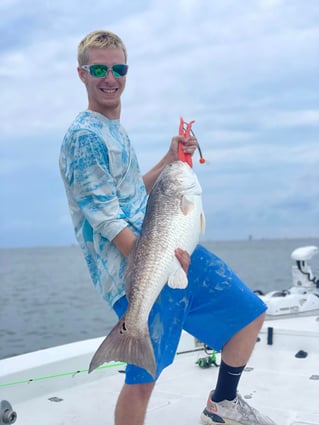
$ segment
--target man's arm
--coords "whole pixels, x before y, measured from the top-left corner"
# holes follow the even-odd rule
[[[116,246],[119,251],[126,257],[128,256],[132,249],[136,240],[136,237],[132,231],[127,227],[126,227],[116,235],[112,241]]]
[[[195,137],[190,137],[187,139],[181,136],[173,137],[168,151],[162,159],[150,170],[144,174],[143,179],[148,194],[153,186],[157,178],[166,165],[177,160],[178,160],[178,144],[181,142],[184,146],[184,152],[187,153],[193,154],[197,146],[197,141]],[[112,241],[123,255],[127,257],[131,251],[137,238],[132,231],[127,227],[126,227],[116,235]],[[186,273],[190,262],[190,257],[188,253],[178,248],[175,253],[182,266]]]

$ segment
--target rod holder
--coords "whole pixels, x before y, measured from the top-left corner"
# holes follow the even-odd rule
[[[4,425],[13,424],[15,423],[17,418],[17,414],[13,409],[11,405],[8,401],[4,400],[0,400],[0,425]]]

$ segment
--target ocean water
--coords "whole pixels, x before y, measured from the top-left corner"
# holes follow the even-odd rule
[[[106,335],[116,321],[115,315],[100,298],[91,282],[79,246],[53,247],[6,249],[0,249],[0,359],[53,346]],[[264,292],[276,289],[284,289],[291,286],[291,267],[293,263],[290,257],[291,252],[296,248],[307,245],[319,245],[319,238],[304,239],[257,240],[208,242],[202,243],[226,261],[231,268],[254,290],[258,289]],[[311,265],[315,276],[319,277],[319,256],[313,258]]]

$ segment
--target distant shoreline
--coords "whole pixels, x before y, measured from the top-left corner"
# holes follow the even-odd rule
[[[204,245],[210,244],[229,243],[257,242],[278,241],[312,241],[312,240],[319,244],[319,235],[315,236],[307,237],[309,236],[299,237],[262,237],[256,238],[252,236],[249,236],[245,239],[217,239],[219,240],[209,239],[205,240],[205,239],[200,240],[200,243]],[[79,246],[76,242],[71,244],[61,245],[35,245],[25,246],[3,247],[0,246],[0,251],[9,250],[44,249],[55,249],[59,248],[63,249],[68,248],[79,248]]]

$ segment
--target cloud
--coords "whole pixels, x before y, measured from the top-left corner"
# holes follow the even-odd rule
[[[319,119],[319,109],[315,110],[310,109],[308,110],[304,110],[284,111],[274,112],[270,118],[266,126],[271,127],[296,127],[300,126],[305,127],[318,127]]]
[[[14,244],[51,243],[73,241],[71,224],[65,218],[68,214],[65,197],[57,166],[58,152],[65,130],[76,114],[87,107],[85,90],[76,74],[76,45],[87,32],[104,27],[120,34],[128,49],[129,71],[126,91],[123,97],[122,122],[127,129],[139,155],[141,166],[144,172],[165,153],[171,138],[177,132],[179,116],[196,120],[194,127],[208,165],[202,167],[194,160],[203,187],[208,226],[207,238],[239,238],[251,233],[276,236],[283,234],[293,236],[304,231],[317,233],[318,193],[311,188],[318,182],[318,159],[319,95],[317,90],[319,29],[319,3],[314,0],[308,0],[306,5],[298,0],[249,0],[242,2],[231,0],[188,0],[118,1],[116,5],[98,0],[93,5],[74,1],[2,0],[0,7],[0,88],[1,96],[0,173],[6,186],[0,193],[5,202],[0,230],[6,241],[15,240]],[[45,231],[49,218],[51,230]],[[309,180],[307,191],[302,187]]]

